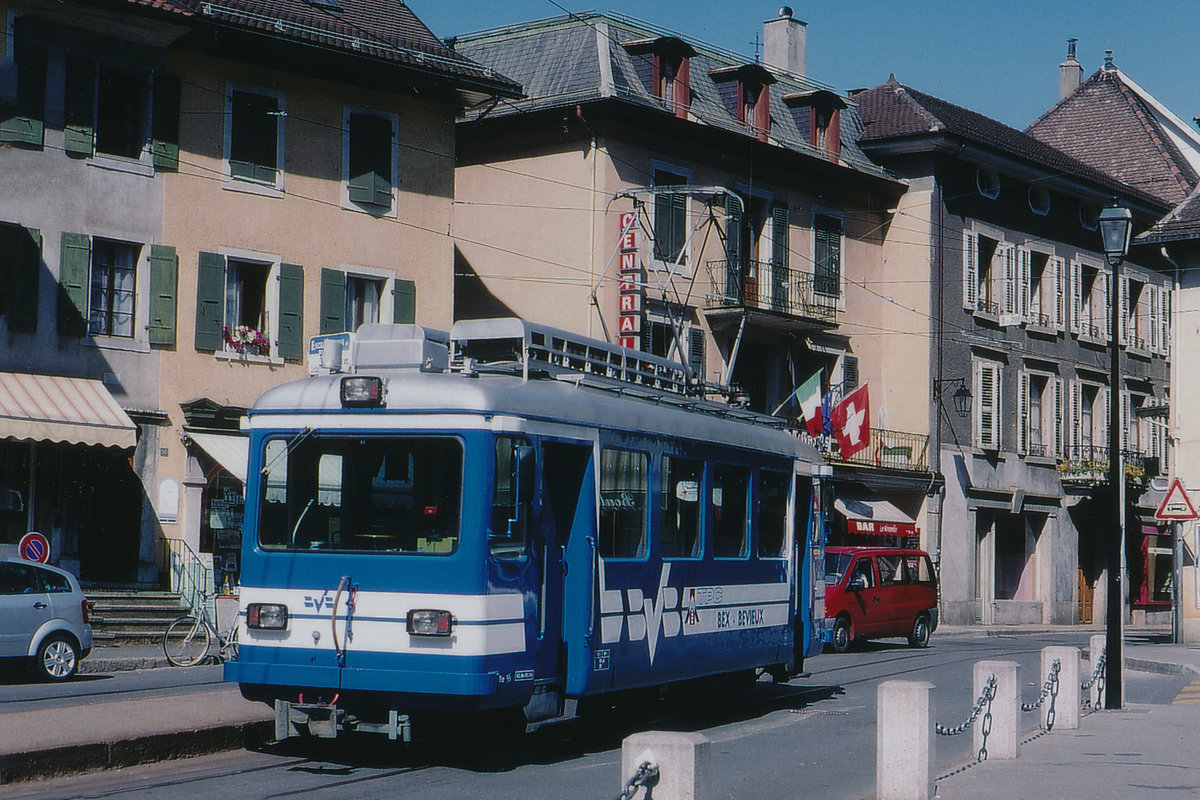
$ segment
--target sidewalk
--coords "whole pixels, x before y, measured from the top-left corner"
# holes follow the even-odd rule
[[[1120,711],[1099,711],[1083,718],[1077,731],[1055,730],[1023,745],[1019,760],[985,762],[957,772],[966,764],[945,765],[937,769],[938,776],[955,772],[938,783],[938,797],[947,800],[1013,800],[1019,798],[1175,798],[1197,792],[1200,782],[1200,705],[1128,706]],[[189,695],[186,705],[171,696],[132,700],[99,696],[91,702],[38,710],[0,713],[0,784],[220,751],[268,741],[273,737],[273,715],[267,706],[244,701],[235,685],[223,685]],[[1162,631],[1130,631],[1124,646],[1127,669],[1200,677],[1200,646],[1165,644]],[[128,645],[119,647],[98,647],[81,665],[87,674],[166,666],[158,645]],[[939,629],[939,635],[984,636],[1046,632],[1048,628]]]

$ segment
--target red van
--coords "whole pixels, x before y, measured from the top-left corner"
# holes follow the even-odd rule
[[[826,583],[824,640],[835,652],[845,652],[854,640],[905,635],[912,647],[925,647],[938,623],[938,585],[930,558],[925,552],[898,548],[842,547],[826,547]]]

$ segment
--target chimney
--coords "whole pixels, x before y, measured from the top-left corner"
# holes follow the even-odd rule
[[[1076,59],[1076,38],[1069,38],[1067,59],[1060,66],[1059,97],[1060,101],[1064,99],[1076,91],[1082,83],[1083,68]]]
[[[779,18],[764,22],[764,66],[802,76],[807,75],[806,52],[806,33],[807,23],[793,17],[793,12],[790,7],[784,6],[779,9]]]

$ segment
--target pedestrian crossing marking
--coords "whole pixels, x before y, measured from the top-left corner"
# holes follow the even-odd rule
[[[1173,704],[1200,704],[1200,680],[1194,680],[1179,691],[1172,703]]]

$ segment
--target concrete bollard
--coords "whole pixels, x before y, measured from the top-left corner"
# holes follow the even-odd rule
[[[877,760],[876,793],[878,800],[928,800],[934,796],[935,730],[932,696],[933,684],[928,682],[891,680],[881,683],[877,689]]]
[[[1042,649],[1040,671],[1042,683],[1038,688],[1039,696],[1050,674],[1053,663],[1057,660],[1060,664],[1057,687],[1057,696],[1047,696],[1043,702],[1040,711],[1042,728],[1049,729],[1049,714],[1052,708],[1054,712],[1053,729],[1074,730],[1079,727],[1081,701],[1080,678],[1080,651],[1077,647],[1057,646],[1049,646]]]
[[[652,797],[656,800],[695,800],[708,797],[707,776],[709,753],[709,739],[701,734],[674,732],[648,731],[633,734],[623,740],[620,791],[623,791],[642,763],[649,761],[658,766],[658,777],[651,790],[644,791],[641,796]]]
[[[986,705],[973,725],[973,746],[976,753],[985,747],[988,759],[1016,759],[1019,754],[1021,725],[1020,666],[1016,661],[981,661],[975,663],[973,684],[976,700],[982,693],[991,675],[996,677],[996,692],[989,711]],[[985,726],[990,726],[990,731],[984,736]]]
[[[1088,680],[1092,679],[1101,654],[1105,651],[1107,642],[1107,634],[1097,634],[1091,636],[1089,642],[1089,658],[1090,662],[1088,674]],[[1102,676],[1094,682],[1089,690],[1092,709],[1104,709],[1106,694],[1104,690],[1105,678]],[[1105,674],[1109,671],[1106,665]]]

